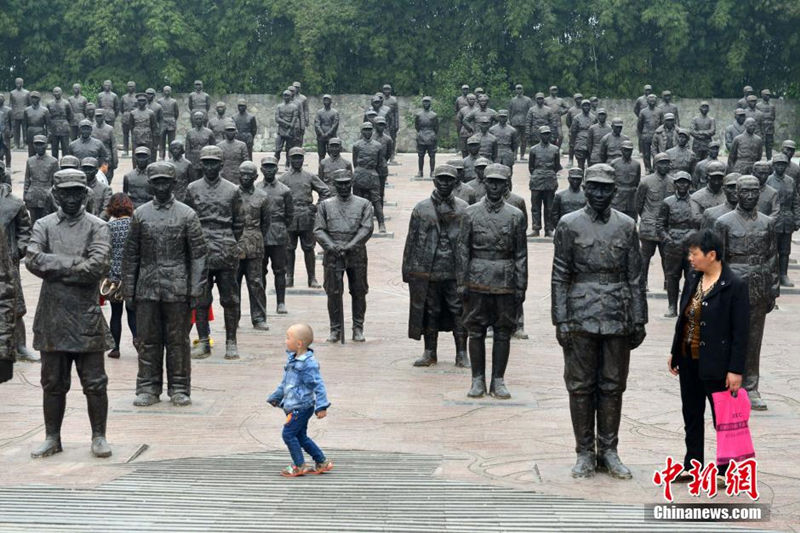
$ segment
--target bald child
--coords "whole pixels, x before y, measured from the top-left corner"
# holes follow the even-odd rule
[[[280,473],[285,477],[295,477],[307,474],[319,474],[330,471],[333,467],[333,463],[327,459],[322,451],[307,434],[308,422],[314,413],[320,419],[325,417],[330,404],[320,372],[320,367],[311,348],[314,338],[313,329],[307,324],[298,324],[291,325],[287,330],[285,341],[287,357],[283,378],[279,386],[266,401],[274,407],[281,407],[287,416],[283,428],[282,437],[290,452],[293,463]],[[306,464],[303,451],[307,452],[315,462],[314,468]]]

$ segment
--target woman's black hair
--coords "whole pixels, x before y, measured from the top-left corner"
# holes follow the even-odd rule
[[[685,244],[687,249],[696,248],[700,249],[704,254],[708,254],[711,251],[715,251],[717,260],[722,262],[723,254],[723,246],[722,241],[718,233],[711,229],[704,229],[692,233],[687,239]]]

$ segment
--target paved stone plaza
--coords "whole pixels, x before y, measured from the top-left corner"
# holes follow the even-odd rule
[[[278,524],[285,529],[426,530],[555,530],[559,524],[568,530],[602,529],[603,520],[621,520],[607,530],[653,530],[653,524],[637,523],[628,504],[662,503],[661,490],[652,484],[652,475],[669,454],[680,460],[684,452],[679,384],[666,370],[675,319],[661,318],[667,307],[662,290],[650,293],[647,339],[632,355],[620,436],[619,455],[635,474],[632,481],[619,481],[602,474],[588,480],[573,481],[569,473],[575,457],[561,352],[550,319],[550,276],[552,244],[543,239],[529,243],[529,287],[524,311],[529,341],[513,340],[506,380],[512,400],[468,399],[469,369],[455,369],[452,336],[441,334],[438,366],[420,369],[410,365],[421,353],[423,344],[407,339],[408,289],[401,279],[400,264],[409,215],[415,203],[431,193],[432,182],[410,180],[416,172],[416,154],[400,154],[401,166],[391,166],[386,207],[388,239],[376,233],[368,245],[370,279],[364,344],[315,345],[332,406],[326,420],[312,420],[308,431],[337,464],[332,474],[289,481],[278,477],[279,468],[291,462],[280,437],[283,414],[264,402],[280,380],[284,359],[283,342],[286,326],[298,321],[310,322],[321,341],[328,335],[328,321],[323,290],[306,290],[303,265],[297,265],[295,287],[287,293],[288,315],[277,316],[268,281],[269,332],[253,331],[245,296],[239,335],[240,361],[224,361],[222,310],[215,301],[212,334],[217,343],[211,358],[193,362],[192,406],[178,409],[166,401],[146,409],[132,406],[137,362],[127,329],[123,329],[122,359],[105,361],[109,380],[108,438],[115,454],[110,460],[94,459],[89,452],[90,434],[84,399],[75,376],[62,431],[64,453],[33,461],[29,451],[44,437],[38,364],[17,363],[14,380],[0,386],[0,531],[177,530],[182,514],[204,516],[204,507],[230,501],[230,522],[214,531],[265,530]],[[760,502],[771,505],[772,521],[755,527],[800,532],[800,423],[800,362],[796,356],[800,351],[800,291],[780,296],[778,309],[768,316],[762,354],[760,390],[770,410],[753,414],[750,423],[757,455]],[[302,495],[317,490],[320,498],[337,496],[338,507],[299,499],[311,521],[290,522],[292,483]],[[29,341],[40,282],[23,267]],[[104,517],[81,528],[75,502],[104,501]],[[13,187],[21,195],[26,153],[13,151]],[[515,165],[515,191],[527,198],[527,164]],[[369,499],[375,522],[347,513],[351,502],[356,508]],[[122,158],[112,187],[117,192],[132,161]],[[713,427],[707,413],[706,459],[714,458]],[[166,495],[177,488],[199,497],[173,504]],[[650,287],[661,288],[663,277],[655,259],[651,266]],[[250,512],[241,507],[245,487],[253,491]],[[676,501],[697,501],[678,484]],[[307,155],[306,169],[316,171],[316,154]],[[185,531],[207,529],[189,519]],[[209,482],[216,465],[227,472]],[[480,508],[481,494],[497,505]],[[437,497],[448,502],[431,515]],[[345,296],[345,325],[350,319],[349,298]],[[789,276],[800,285],[800,270],[792,269]],[[258,499],[261,490],[282,497]],[[519,501],[503,514],[502,502]],[[71,518],[59,521],[59,504]],[[396,508],[398,521],[408,527],[391,526]],[[158,490],[143,491],[156,478]],[[536,514],[537,504],[551,511]],[[727,504],[724,493],[713,501]],[[461,512],[475,522],[458,520]]]

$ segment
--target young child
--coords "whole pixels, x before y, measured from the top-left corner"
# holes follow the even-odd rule
[[[333,462],[327,459],[322,451],[307,435],[308,422],[313,413],[320,419],[325,417],[329,406],[325,386],[321,377],[318,362],[309,346],[313,343],[313,330],[308,324],[294,324],[287,329],[285,341],[287,358],[282,381],[276,390],[266,401],[274,407],[282,407],[287,416],[283,429],[282,436],[290,452],[293,463],[280,473],[285,477],[294,477],[309,474],[319,474],[330,471],[333,467]],[[315,468],[307,466],[304,459],[303,450],[307,452],[315,462]]]

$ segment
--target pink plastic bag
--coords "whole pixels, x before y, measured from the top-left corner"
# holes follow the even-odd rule
[[[735,398],[729,391],[716,392],[712,394],[714,405],[716,421],[717,445],[716,461],[718,466],[727,465],[731,460],[738,461],[755,457],[752,439],[748,423],[750,415],[751,406],[746,389],[740,388]]]

